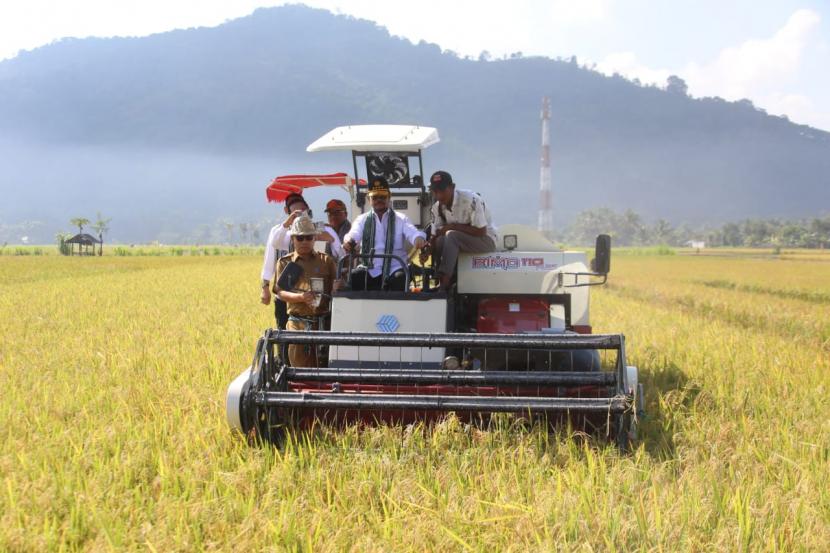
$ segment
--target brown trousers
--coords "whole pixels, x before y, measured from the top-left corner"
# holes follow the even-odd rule
[[[288,357],[292,367],[318,367],[317,351],[317,347],[312,345],[290,344],[288,347]],[[317,330],[318,324],[308,324],[302,321],[293,320],[289,319],[286,324],[286,330],[298,331],[313,330]]]

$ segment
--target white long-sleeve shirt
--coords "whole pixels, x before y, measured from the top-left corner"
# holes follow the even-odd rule
[[[375,225],[375,253],[385,253],[386,236],[388,227],[390,210],[386,209],[381,219],[372,211],[361,214],[352,224],[351,230],[345,235],[343,242],[355,241],[359,246],[362,242],[364,227],[371,218]],[[409,257],[405,242],[414,245],[417,238],[426,239],[426,234],[416,228],[404,213],[395,212],[396,219],[395,224],[395,234],[392,254],[396,255],[405,260]],[[373,262],[374,267],[368,271],[371,277],[376,277],[382,274],[383,258],[376,258]],[[401,263],[393,258],[390,265],[390,273],[402,268]]]
[[[264,254],[264,259],[261,274],[262,281],[272,281],[275,275],[276,262],[279,257],[278,252],[289,250],[291,239],[291,235],[290,230],[283,225],[284,221],[271,228],[269,233]]]
[[[271,228],[266,245],[261,275],[263,281],[271,281],[275,275],[276,263],[280,256],[280,252],[288,252],[291,242],[291,233],[290,229],[283,226],[283,222]],[[342,247],[342,243],[335,230],[327,226],[324,230],[333,238],[331,245],[332,256],[337,260],[343,257],[346,254]]]
[[[340,238],[335,230],[331,226],[326,226],[324,229],[326,233],[327,233],[331,236],[333,240],[329,243],[332,257],[337,261],[342,258],[345,254]]]

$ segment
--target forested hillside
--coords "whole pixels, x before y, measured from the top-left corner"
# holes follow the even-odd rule
[[[605,206],[681,223],[716,222],[747,217],[803,217],[819,215],[830,209],[830,134],[760,112],[748,102],[688,98],[680,81],[666,91],[599,74],[576,61],[515,56],[505,60],[463,59],[428,43],[412,44],[371,23],[300,6],[260,9],[252,15],[212,28],[187,29],[140,38],[67,39],[0,63],[0,191],[7,200],[0,208],[0,226],[40,220],[35,230],[49,237],[68,217],[100,210],[113,217],[114,235],[126,240],[190,238],[197,226],[214,224],[219,217],[250,221],[274,215],[264,203],[263,188],[273,175],[308,170],[349,170],[348,155],[306,155],[304,146],[333,126],[351,123],[416,123],[438,127],[443,141],[426,152],[426,170],[448,169],[462,186],[478,189],[491,201],[498,222],[535,222],[538,184],[541,97],[548,94],[552,105],[552,158],[556,219],[565,224],[580,210]]]

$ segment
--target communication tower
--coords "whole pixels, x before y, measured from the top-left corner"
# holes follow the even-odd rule
[[[549,130],[550,110],[550,99],[547,97],[543,97],[541,114],[542,130],[541,164],[540,175],[540,199],[538,217],[538,230],[544,234],[547,238],[552,238],[553,232],[553,221],[550,160],[550,134]]]

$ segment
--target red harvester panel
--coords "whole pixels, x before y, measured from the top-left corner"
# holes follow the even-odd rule
[[[543,299],[529,298],[497,298],[484,299],[479,302],[478,311],[477,332],[482,333],[517,333],[531,331],[537,331],[550,326],[550,307],[549,302]]]

